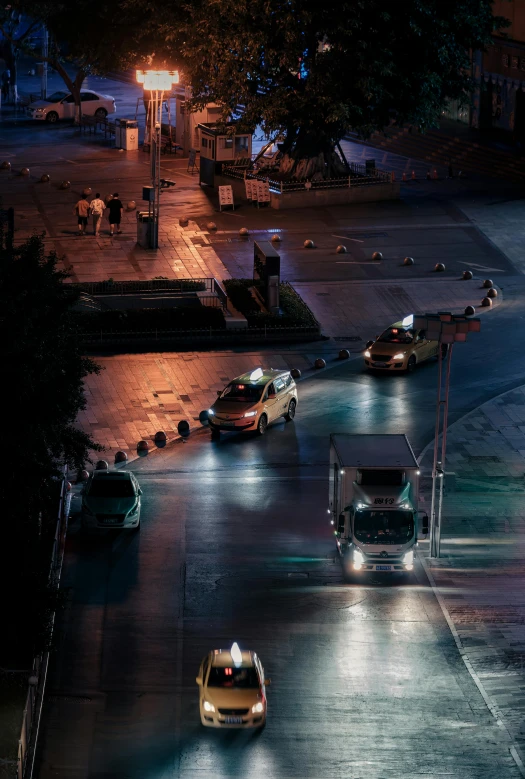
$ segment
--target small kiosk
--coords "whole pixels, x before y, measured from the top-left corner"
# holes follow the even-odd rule
[[[198,126],[200,138],[200,174],[199,183],[215,187],[215,177],[222,175],[222,168],[224,164],[232,164],[240,160],[250,160],[252,152],[252,135],[248,133],[235,133],[235,123],[229,123],[220,125],[212,123],[200,123]]]

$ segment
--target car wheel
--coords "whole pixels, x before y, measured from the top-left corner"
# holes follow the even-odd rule
[[[57,122],[59,117],[57,112],[53,111],[50,111],[46,116],[46,121],[50,123],[55,123]]]
[[[101,120],[106,118],[108,113],[106,109],[104,108],[100,108],[96,110],[95,115],[96,118]]]
[[[266,415],[262,413],[259,419],[257,427],[257,431],[258,435],[263,436],[266,431],[268,424],[268,420]]]
[[[407,372],[412,373],[414,370],[416,366],[416,358],[413,354],[409,359],[407,366]]]
[[[293,420],[295,416],[296,410],[296,403],[295,399],[291,399],[288,408],[287,412],[285,415],[285,419],[287,422]]]

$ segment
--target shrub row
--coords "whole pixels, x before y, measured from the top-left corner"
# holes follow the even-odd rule
[[[250,287],[255,286],[260,292],[262,288],[261,282],[250,279],[230,279],[223,282],[228,295],[233,305],[247,318],[249,327],[279,326],[284,327],[318,327],[318,323],[309,308],[291,286],[285,283],[280,283],[280,307],[282,312],[280,316],[261,312],[258,304],[249,291]]]
[[[101,331],[108,332],[141,332],[157,330],[186,330],[207,328],[220,329],[226,328],[222,309],[200,306],[193,308],[188,307],[157,309],[151,308],[120,310],[111,310],[92,313],[88,312],[74,312],[73,317],[80,334],[96,333]]]

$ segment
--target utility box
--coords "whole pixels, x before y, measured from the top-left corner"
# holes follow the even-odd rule
[[[120,126],[118,147],[127,150],[135,151],[138,150],[138,120],[119,119],[118,122]]]
[[[266,306],[271,313],[280,314],[279,288],[280,282],[280,256],[269,241],[256,241],[254,244],[254,257],[253,276],[254,280],[260,280],[263,284],[262,292]]]
[[[153,217],[146,211],[137,211],[137,244],[141,247],[147,249],[153,247],[153,228],[154,230]]]

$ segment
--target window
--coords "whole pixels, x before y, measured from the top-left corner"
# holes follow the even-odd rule
[[[414,337],[414,331],[400,327],[390,327],[379,337],[378,342],[383,343],[406,344],[411,344]]]
[[[99,99],[95,94],[88,92],[81,92],[81,101],[84,102],[91,101],[95,101]]]
[[[207,139],[203,137],[201,143],[202,148],[206,148],[208,147],[208,143]]]
[[[262,388],[260,385],[246,384],[230,384],[225,389],[220,397],[220,400],[224,400],[246,402],[255,402],[259,401],[262,392]]]
[[[223,137],[224,138],[219,138],[219,148],[222,149],[232,149],[233,147],[233,138]]]
[[[55,103],[59,102],[65,98],[67,97],[67,93],[66,93],[62,91],[54,92],[51,96],[46,99],[46,102]]]
[[[290,386],[292,382],[292,378],[291,374],[287,374],[286,378],[285,376],[284,379],[286,388],[290,387]]]
[[[216,688],[258,689],[260,684],[256,668],[252,667],[245,668],[241,667],[211,667],[207,687]]]
[[[62,102],[69,104],[74,103],[74,98],[72,94],[71,94]]]
[[[235,137],[235,155],[241,156],[244,154],[248,154],[249,147],[248,140],[249,140],[247,136],[242,137]]]
[[[285,383],[283,379],[281,378],[277,378],[274,382],[275,392],[278,393],[282,392],[285,388]]]
[[[135,496],[135,491],[131,480],[104,478],[93,479],[89,492],[89,497],[114,498],[126,498]]]

